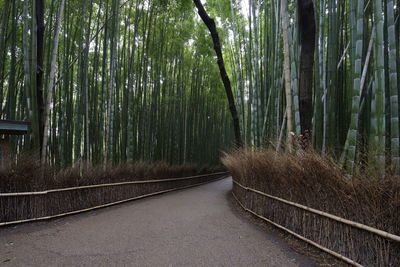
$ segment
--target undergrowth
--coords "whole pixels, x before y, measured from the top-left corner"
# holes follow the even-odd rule
[[[17,163],[10,167],[5,169],[0,169],[0,192],[17,192],[36,191],[79,186],[142,180],[164,179],[191,176],[212,173],[226,170],[223,166],[201,166],[194,164],[170,165],[164,162],[157,162],[153,163],[142,161],[138,162],[121,164],[117,166],[109,165],[90,166],[82,165],[78,165],[61,170],[48,166],[42,166],[37,158],[31,155],[26,154],[19,157]]]
[[[244,149],[225,154],[222,161],[231,173],[235,180],[244,185],[275,196],[295,202],[351,220],[371,226],[398,235],[400,234],[400,179],[396,177],[376,178],[357,175],[350,179],[346,177],[344,171],[331,159],[327,157],[323,158],[314,152],[306,152],[302,155],[290,154],[266,149],[248,150]]]

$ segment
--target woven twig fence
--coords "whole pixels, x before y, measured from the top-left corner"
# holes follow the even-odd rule
[[[233,195],[238,202],[245,210],[262,219],[282,229],[340,259],[354,266],[400,266],[400,236],[394,235],[369,226],[364,225],[295,203],[263,193],[234,181],[233,188]]]
[[[66,188],[36,192],[4,193],[0,193],[0,226],[32,221],[43,220],[77,213],[108,206],[132,200],[198,185],[213,181],[227,176],[227,172],[216,173],[179,178],[156,180],[126,182],[85,186]]]

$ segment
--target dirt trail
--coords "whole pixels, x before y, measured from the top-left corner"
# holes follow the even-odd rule
[[[232,186],[232,180],[229,178],[191,189],[166,194],[82,214],[45,222],[25,224],[14,227],[0,228],[0,266],[315,266],[314,262],[294,252],[281,240],[274,235],[265,232],[239,215],[231,207],[228,196]]]

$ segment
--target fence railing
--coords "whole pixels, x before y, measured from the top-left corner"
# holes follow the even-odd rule
[[[242,196],[243,200],[241,201],[235,192],[235,186],[237,186],[245,191],[254,193],[259,196],[270,199],[289,206],[297,208],[316,215],[336,222],[350,227],[364,231],[396,243],[395,248],[395,252],[390,253],[388,247],[390,246],[386,246],[384,252],[380,251],[374,251],[377,253],[387,253],[387,255],[381,257],[385,259],[383,259],[386,263],[382,263],[378,256],[374,257],[376,266],[385,266],[387,262],[394,261],[398,262],[400,259],[392,257],[400,257],[398,253],[400,250],[400,236],[366,225],[346,219],[340,217],[332,214],[315,209],[265,193],[255,189],[245,186],[234,180],[233,181],[234,185],[233,196],[242,208],[263,220],[268,222],[285,231],[310,244],[354,266],[364,266],[352,259],[322,245],[284,226],[263,215],[259,214],[261,212],[256,212],[254,207],[250,204],[247,206],[243,202],[253,203],[253,205],[256,205],[254,199],[250,200],[251,196]],[[274,213],[280,212],[285,213],[284,209],[276,209]],[[302,225],[292,228],[298,228],[305,227],[307,224],[303,222]],[[270,208],[264,204],[262,205],[264,209]],[[319,225],[314,222],[312,225]],[[303,233],[308,231],[303,229]],[[315,228],[311,231],[317,231]],[[375,243],[380,244],[380,242],[376,242]],[[379,249],[377,245],[376,250]],[[304,215],[301,217],[305,218]]]
[[[43,191],[26,192],[4,193],[0,193],[0,197],[20,196],[39,195],[43,195],[51,193],[58,192],[77,190],[83,189],[94,188],[107,187],[125,185],[136,184],[155,183],[175,181],[183,180],[196,179],[194,178],[205,177],[210,176],[227,174],[229,172],[217,172],[219,173],[206,174],[187,177],[173,178],[161,179],[149,180],[137,181],[133,181],[113,183],[102,184],[82,186],[65,188],[47,190]]]
[[[43,191],[31,192],[0,193],[0,226],[50,219],[83,212],[113,205],[137,199],[191,187],[207,183],[225,177],[229,172],[220,172],[215,173],[185,177],[124,182],[82,186],[56,189]]]

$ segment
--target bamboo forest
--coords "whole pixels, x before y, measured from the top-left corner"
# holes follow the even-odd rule
[[[400,35],[399,10],[400,0],[323,0],[319,1],[235,0],[168,0],[19,0],[13,1],[1,0],[0,8],[0,119],[29,121],[29,135],[11,138],[11,151],[37,151],[43,160],[64,168],[81,160],[96,163],[147,160],[151,161],[217,163],[222,152],[242,145],[248,148],[270,147],[292,151],[292,139],[306,136],[317,154],[333,156],[351,174],[358,165],[373,163],[382,175],[387,169],[398,174],[400,170],[399,129],[399,85],[398,74]]]
[[[279,266],[400,266],[400,0],[0,0],[0,264],[12,266]]]

